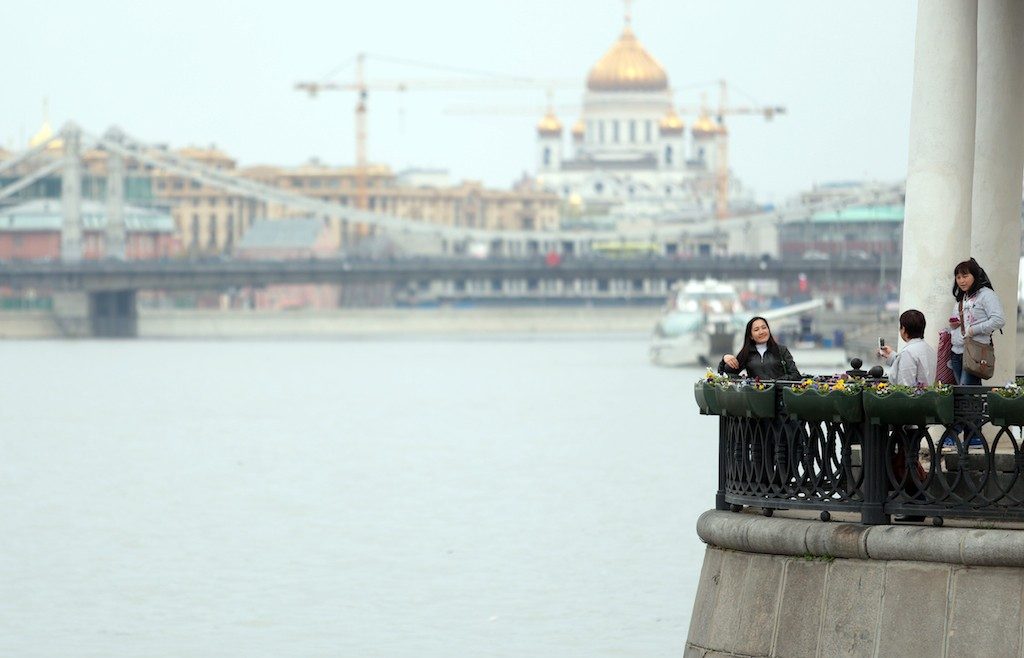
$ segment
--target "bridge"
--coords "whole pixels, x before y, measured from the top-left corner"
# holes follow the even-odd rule
[[[569,258],[556,263],[539,257],[514,259],[410,258],[381,260],[321,259],[278,261],[218,260],[120,261],[113,260],[41,263],[7,263],[0,265],[0,286],[16,290],[51,290],[57,321],[67,336],[133,337],[137,332],[137,292],[144,290],[223,290],[284,284],[387,284],[394,298],[428,299],[444,302],[494,300],[547,303],[571,300],[592,302],[655,303],[662,301],[673,283],[679,280],[713,278],[730,279],[771,279],[793,285],[801,276],[818,281],[839,277],[847,281],[876,282],[880,276],[892,279],[899,276],[899,263],[852,259],[830,260],[783,260],[740,257],[726,258],[675,258],[657,257],[638,259]]]
[[[229,260],[200,261],[186,260],[150,261],[90,261],[42,263],[7,263],[0,266],[0,286],[16,289],[39,288],[62,291],[97,292],[124,290],[193,290],[281,284],[329,284],[374,283],[410,284],[508,280],[579,282],[589,280],[602,287],[617,281],[648,282],[711,278],[730,279],[753,278],[793,281],[801,275],[819,277],[827,274],[853,279],[877,280],[880,274],[888,277],[899,276],[900,262],[859,259],[821,260],[786,260],[739,257],[725,258],[678,258],[658,257],[635,259],[569,258],[552,265],[540,257],[497,259],[443,258],[408,258],[371,260],[349,259],[321,259],[274,261]]]

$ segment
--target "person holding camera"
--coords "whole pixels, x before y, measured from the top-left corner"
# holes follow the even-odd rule
[[[922,312],[913,308],[902,313],[899,320],[899,336],[906,342],[906,346],[897,353],[892,347],[883,345],[878,349],[878,354],[890,368],[889,380],[893,383],[915,387],[917,384],[930,385],[936,380],[937,351],[923,340],[926,320]]]
[[[992,333],[1001,330],[1005,323],[1005,318],[1000,300],[994,292],[990,279],[973,257],[957,264],[954,269],[954,283],[952,291],[956,304],[949,320],[952,346],[951,367],[959,385],[980,385],[982,380],[978,375],[967,371],[964,367],[965,341],[970,340],[984,344],[992,344]]]
[[[926,323],[925,316],[919,310],[911,309],[902,313],[899,319],[899,335],[906,344],[897,354],[890,346],[881,345],[878,353],[890,368],[889,382],[907,386],[930,385],[936,380],[937,350],[923,340]],[[903,426],[894,429],[892,440],[894,450],[891,461],[892,473],[905,495],[914,500],[921,495],[921,489],[908,473],[908,461],[912,461],[918,481],[925,481],[926,475],[918,459],[909,460],[907,456],[917,454],[920,437],[915,426]],[[895,516],[895,521],[920,522],[925,520],[924,515],[907,514]]]

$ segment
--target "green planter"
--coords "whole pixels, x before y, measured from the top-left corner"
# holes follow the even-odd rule
[[[789,414],[803,420],[812,422],[835,421],[858,422],[863,419],[863,408],[860,393],[851,394],[838,391],[830,391],[826,393],[822,393],[815,389],[809,389],[799,393],[795,392],[790,388],[783,388],[783,395],[784,404]]]
[[[1024,425],[1024,397],[1007,398],[990,391],[987,395],[987,412],[993,425],[1000,426]]]
[[[754,418],[772,418],[776,415],[774,383],[765,390],[758,391],[748,387],[738,388],[734,387],[718,388],[717,393],[717,398],[722,412],[732,416]]]
[[[953,422],[953,398],[952,393],[943,396],[931,390],[914,396],[901,392],[893,392],[879,397],[874,391],[866,390],[863,394],[864,412],[872,424],[881,424],[904,425],[948,424]]]
[[[694,386],[694,390],[695,398],[701,413],[707,415],[721,415],[721,410],[717,396],[717,387],[704,381],[697,381]]]

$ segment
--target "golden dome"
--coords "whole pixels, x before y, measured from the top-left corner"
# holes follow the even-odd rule
[[[683,132],[685,125],[683,121],[679,117],[674,110],[670,108],[668,112],[659,122],[659,128],[662,133],[679,133]]]
[[[654,57],[650,55],[637,39],[627,24],[618,40],[591,69],[587,79],[587,89],[594,91],[660,91],[668,88],[667,74]]]
[[[703,112],[693,124],[691,130],[695,135],[699,134],[703,135],[722,134],[726,133],[726,128],[711,118],[707,112]]]
[[[537,127],[538,134],[546,136],[557,136],[561,134],[562,128],[562,124],[554,114],[553,110],[549,110],[545,116],[538,122]]]
[[[29,141],[29,147],[32,148],[36,147],[51,139],[55,135],[48,120],[44,120],[39,130],[33,135]],[[56,139],[47,146],[47,150],[59,150],[63,148],[63,143],[61,139]]]
[[[578,119],[573,125],[571,130],[573,137],[577,139],[581,139],[584,137],[585,129],[585,125],[582,119]]]

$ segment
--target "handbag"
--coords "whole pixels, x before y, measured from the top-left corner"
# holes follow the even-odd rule
[[[952,356],[951,341],[951,335],[948,329],[944,329],[939,332],[937,354],[936,381],[947,384],[955,384],[957,383],[952,370],[949,364]]]
[[[966,336],[964,327],[963,304],[962,299],[959,303],[960,330],[964,340],[963,370],[984,380],[990,379],[994,373],[995,360],[994,345],[990,343],[982,343]]]

